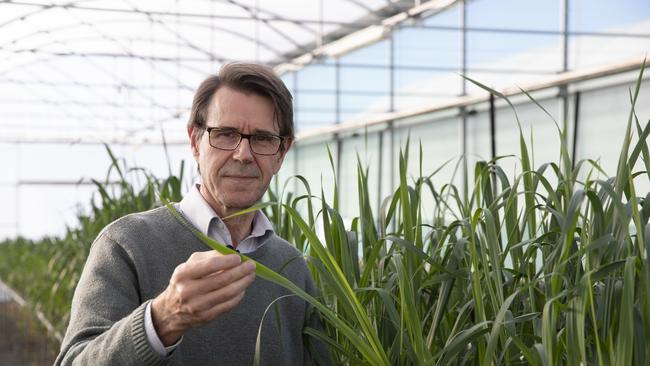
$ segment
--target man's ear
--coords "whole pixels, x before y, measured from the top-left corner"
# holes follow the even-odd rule
[[[188,125],[187,130],[188,136],[190,140],[190,144],[192,155],[194,156],[195,160],[198,159],[199,153],[199,138],[200,140],[202,130],[196,126],[192,124],[193,125]]]
[[[294,139],[289,137],[287,138],[285,138],[283,142],[283,153],[286,154],[293,145],[294,141]]]

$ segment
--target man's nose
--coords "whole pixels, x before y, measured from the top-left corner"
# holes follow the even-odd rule
[[[250,142],[248,138],[242,138],[242,139],[239,145],[235,150],[233,156],[234,159],[243,162],[253,162],[253,153],[250,146]]]

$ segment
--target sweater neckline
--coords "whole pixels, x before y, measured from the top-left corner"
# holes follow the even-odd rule
[[[170,219],[174,221],[176,225],[180,227],[180,229],[187,232],[190,236],[194,238],[199,247],[203,249],[214,250],[206,244],[195,234],[190,229],[186,227],[176,218],[172,214],[166,207],[160,207],[165,210]],[[255,251],[244,254],[241,254],[252,259],[257,260],[263,257],[266,253],[270,245],[273,245],[273,239],[276,234],[272,232],[270,236],[265,239],[265,243],[256,249]],[[187,222],[191,225],[187,219],[188,218],[183,217]],[[179,214],[184,215],[180,211]]]

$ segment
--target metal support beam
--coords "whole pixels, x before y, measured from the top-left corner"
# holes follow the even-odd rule
[[[279,15],[273,15],[259,16],[255,18],[249,15],[234,15],[214,14],[183,12],[177,12],[137,9],[98,7],[79,5],[73,2],[63,3],[58,4],[54,3],[45,4],[26,1],[13,1],[3,2],[3,5],[8,5],[31,6],[41,8],[40,12],[55,8],[64,9],[85,10],[89,11],[113,13],[139,14],[147,16],[170,17],[192,18],[232,20],[238,20],[247,21],[252,19],[256,19],[262,21],[287,22],[301,26],[318,24],[319,20],[308,19],[290,18]],[[365,26],[347,22],[325,20],[324,23],[330,25],[339,25],[354,26],[358,28]],[[34,12],[34,15],[39,12]]]
[[[577,158],[577,153],[579,133],[579,122],[580,100],[581,94],[579,91],[575,93],[574,100],[574,115],[573,122],[574,126],[573,133],[572,159],[572,167],[575,167],[576,162]]]
[[[562,35],[565,33],[560,30],[540,30],[517,28],[482,27],[481,27],[466,27],[466,30],[471,33],[486,33],[509,34],[544,35],[553,36]],[[583,31],[567,31],[568,36],[608,37],[606,38],[615,37],[642,38],[650,38],[650,33],[613,32]],[[459,31],[463,27],[438,25],[412,24],[408,27],[420,29],[446,31]]]
[[[400,111],[377,117],[369,117],[360,122],[353,121],[334,126],[311,130],[307,132],[299,134],[299,139],[305,139],[314,136],[320,136],[346,130],[354,130],[363,127],[386,123],[390,121],[396,121],[406,118],[446,110],[455,109],[489,101],[489,94],[477,94],[456,97],[442,102],[434,103],[424,106]],[[529,93],[541,90],[558,87],[565,84],[569,84],[621,74],[630,71],[638,71],[644,62],[644,58],[635,58],[624,62],[589,68],[560,74],[541,80],[526,84],[497,89],[500,93],[508,97],[523,94],[522,89]]]
[[[389,112],[395,112],[395,93],[396,89],[395,82],[396,78],[395,71],[395,40],[392,34],[388,40],[389,48],[389,65],[388,69],[389,75],[389,109],[388,107]]]
[[[489,105],[490,105],[489,110],[490,123],[491,153],[491,158],[493,161],[496,157],[496,131],[495,108],[495,99],[494,94],[490,94]]]
[[[286,62],[279,61],[275,69],[278,74],[282,74],[289,71],[295,71],[310,64],[321,57],[332,57],[339,56],[380,41],[390,36],[395,28],[396,30],[400,24],[421,16],[425,14],[430,15],[443,11],[459,0],[430,0],[420,5],[415,6],[407,10],[397,13],[389,18],[384,19],[380,22],[374,21],[365,26],[358,27],[361,21],[354,22],[354,26],[347,28],[342,28],[346,31],[327,38],[331,38],[321,46],[314,45],[309,52],[301,54],[287,54],[287,58],[291,60]]]
[[[382,160],[383,158],[383,153],[384,149],[383,147],[384,135],[384,131],[378,131],[378,139],[377,162],[378,160],[377,168],[378,166],[377,175],[377,195],[376,199],[377,205],[377,213],[381,207],[383,194],[382,190],[384,188],[382,183],[383,179],[383,167],[384,165]]]
[[[561,17],[562,51],[562,72],[567,72],[569,69],[569,44],[568,40],[569,20],[569,0],[561,0]],[[562,111],[562,124],[564,131],[568,131],[569,116],[568,88],[567,84],[562,84],[559,89],[559,95],[561,99]],[[565,144],[569,142],[565,140]]]
[[[468,170],[468,165],[467,158],[468,154],[467,139],[468,141],[467,111],[466,106],[462,105],[459,109],[461,120],[461,132],[463,164],[462,174],[463,176],[462,185],[463,193],[463,197],[466,201],[468,197],[468,178],[467,174]],[[461,63],[460,68],[461,75],[467,75],[467,6],[465,0],[461,0],[459,4],[460,8],[460,24],[461,30],[460,41]],[[461,98],[467,95],[467,80],[461,77]]]
[[[336,57],[335,64],[335,124],[341,123],[340,112],[341,114],[340,99],[341,80],[340,77],[340,68],[339,64],[340,60]],[[339,134],[335,134],[334,137],[336,141],[336,174],[335,178],[338,186],[340,182],[341,163],[343,151],[343,142]]]
[[[395,87],[395,74],[394,70],[395,60],[394,38],[392,33],[389,39],[389,79],[389,112],[395,112],[395,106],[394,93]],[[390,153],[390,185],[389,190],[392,191],[395,187],[395,178],[397,171],[395,164],[396,159],[395,150],[395,131],[393,121],[390,121],[388,127],[388,131],[390,131],[391,138]]]
[[[293,82],[293,97],[294,117],[294,121],[298,120],[297,115],[298,108],[300,100],[299,95],[298,81],[298,76],[295,71],[292,76]],[[298,174],[298,166],[299,158],[298,160],[300,146],[297,144],[294,151],[294,175]],[[298,184],[297,179],[293,179],[293,192],[298,192]],[[294,126],[294,130],[295,128],[298,126]]]

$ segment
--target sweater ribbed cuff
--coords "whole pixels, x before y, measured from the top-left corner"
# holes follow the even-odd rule
[[[155,352],[147,339],[145,327],[145,310],[148,302],[145,302],[138,308],[135,311],[132,318],[131,328],[133,343],[135,350],[135,352],[142,365],[149,365],[153,366],[160,365],[166,365],[171,357],[162,357]]]

